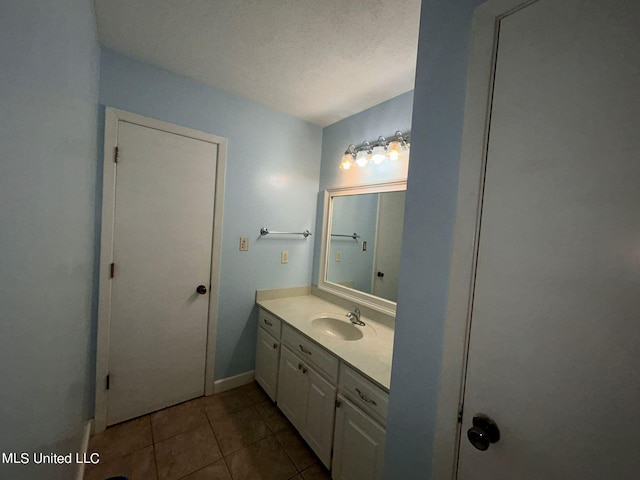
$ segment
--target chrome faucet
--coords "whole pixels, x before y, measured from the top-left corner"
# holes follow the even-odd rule
[[[346,314],[347,318],[355,325],[364,326],[365,324],[364,322],[360,320],[361,313],[358,307],[354,307],[354,311]]]

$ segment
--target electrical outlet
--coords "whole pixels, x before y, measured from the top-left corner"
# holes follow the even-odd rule
[[[288,263],[288,251],[282,251],[281,254],[281,263],[284,264]]]
[[[335,261],[337,262],[341,262],[342,258],[342,254],[341,251],[338,250],[336,253]]]
[[[239,250],[242,251],[248,251],[249,246],[249,242],[248,237],[240,237]]]

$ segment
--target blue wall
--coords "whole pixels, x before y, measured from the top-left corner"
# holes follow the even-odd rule
[[[377,166],[369,166],[365,168],[353,168],[348,171],[340,170],[339,166],[341,158],[349,144],[361,145],[363,141],[373,142],[381,135],[389,138],[398,130],[406,132],[411,130],[411,121],[413,102],[413,91],[410,91],[328,126],[323,129],[322,148],[322,163],[320,173],[320,190],[345,186],[392,180],[405,175],[407,171],[402,169],[402,163],[395,165],[389,161]]]
[[[406,177],[406,161],[400,161],[396,163],[386,162],[378,166],[371,165],[365,168],[354,167],[347,171],[339,169],[340,161],[349,144],[361,145],[365,141],[373,142],[380,136],[392,136],[398,130],[405,132],[411,131],[411,120],[413,104],[413,91],[410,91],[323,128],[319,191],[317,199],[317,216],[316,231],[321,232],[324,201],[324,190],[334,188],[395,180]],[[319,240],[315,247],[311,284],[318,285],[320,250],[321,246]]]
[[[100,104],[117,108],[228,138],[228,151],[224,206],[220,298],[218,321],[215,379],[225,378],[254,369],[256,334],[255,290],[308,285],[311,276],[314,240],[318,237],[314,231],[322,134],[321,128],[241,98],[110,50],[102,49],[100,83]],[[275,236],[259,238],[259,230],[262,226],[281,231],[300,231],[308,228],[315,234],[305,240],[302,236]],[[249,237],[249,252],[239,252],[239,236]],[[289,251],[289,264],[280,264],[280,253],[283,249]]]
[[[91,416],[93,372],[90,360],[90,340],[93,293],[97,114],[99,49],[91,0],[59,0],[55,2],[1,0],[0,5],[0,214],[0,447],[0,452],[78,452],[85,422]],[[73,478],[75,467],[19,466],[0,464],[0,478],[63,480]]]
[[[455,216],[459,162],[461,142],[471,21],[474,9],[483,0],[423,0],[413,112],[412,155],[409,170],[393,363],[385,461],[385,479],[431,479],[430,467],[437,406],[437,399],[448,289],[449,273]]]

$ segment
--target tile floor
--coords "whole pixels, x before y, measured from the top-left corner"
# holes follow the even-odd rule
[[[87,466],[84,480],[103,480],[112,476],[125,475],[135,480],[330,480],[330,475],[299,435],[257,384],[253,383],[209,397],[202,397],[109,428],[104,432],[91,437],[88,451],[100,453],[100,464]]]

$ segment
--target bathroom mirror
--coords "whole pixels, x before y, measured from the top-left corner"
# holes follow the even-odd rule
[[[398,286],[398,278],[405,199],[406,182],[402,181],[329,190],[325,191],[323,233],[318,288],[330,292],[391,315],[395,315]]]

